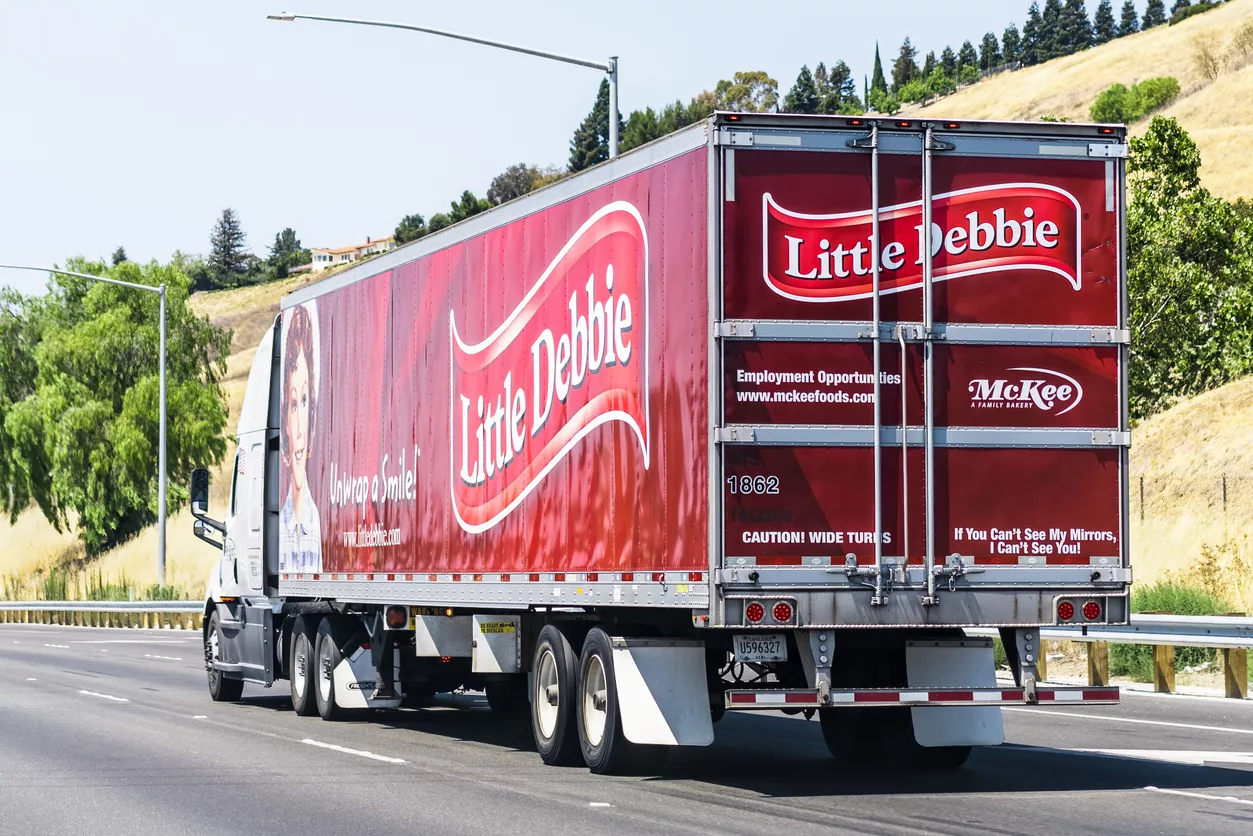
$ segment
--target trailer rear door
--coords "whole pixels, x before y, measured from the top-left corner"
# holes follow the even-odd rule
[[[1127,343],[1123,244],[1122,129],[1068,126],[891,122],[880,125],[815,120],[800,127],[747,120],[720,125],[722,282],[717,345],[721,369],[720,474],[722,493],[721,577],[732,600],[737,586],[838,591],[829,604],[810,603],[809,623],[1052,623],[1058,596],[1120,596],[1126,589]]]

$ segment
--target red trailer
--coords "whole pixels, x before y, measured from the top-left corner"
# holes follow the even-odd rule
[[[671,136],[292,293],[258,352],[245,396],[230,513],[223,524],[207,517],[203,472],[192,481],[199,532],[222,531],[225,548],[206,600],[206,659],[214,698],[236,699],[244,682],[289,679],[296,710],[332,718],[348,708],[387,707],[461,686],[485,688],[494,709],[529,709],[539,753],[552,764],[582,759],[595,771],[620,770],[676,745],[707,745],[725,709],[815,711],[837,756],[895,755],[937,765],[959,765],[971,746],[1001,742],[1000,704],[1117,701],[1118,691],[1038,685],[1039,626],[1127,620],[1127,331],[1124,220],[1125,131],[1121,127],[720,114]],[[1015,682],[997,682],[989,640],[966,636],[970,627],[1000,628]]]

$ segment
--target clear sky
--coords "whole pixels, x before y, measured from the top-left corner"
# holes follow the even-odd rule
[[[782,96],[804,63],[847,61],[859,79],[871,71],[875,40],[880,42],[886,71],[907,34],[922,54],[1022,23],[1030,0],[768,0],[633,0],[613,4],[551,0],[424,3],[413,0],[61,0],[55,3],[3,0],[0,45],[0,263],[61,264],[73,254],[103,259],[122,244],[132,260],[167,259],[173,251],[206,253],[210,228],[227,205],[240,215],[252,250],[264,256],[278,231],[291,225],[306,246],[340,246],[390,234],[401,216],[417,211],[428,217],[468,188],[482,196],[492,177],[514,162],[565,165],[571,133],[591,108],[600,78],[595,71],[416,33],[305,21],[267,22],[265,13],[282,11],[412,22],[599,60],[618,54],[622,112],[688,98],[740,70],[765,70],[778,80]],[[44,276],[5,271],[0,281],[31,293],[42,289]]]

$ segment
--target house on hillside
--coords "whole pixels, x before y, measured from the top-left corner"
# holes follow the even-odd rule
[[[371,255],[388,252],[396,248],[394,235],[378,239],[367,238],[365,243],[351,246],[335,248],[314,248],[310,250],[312,257],[311,271],[318,271],[357,261]]]

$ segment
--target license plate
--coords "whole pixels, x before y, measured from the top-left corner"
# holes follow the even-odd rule
[[[738,634],[733,636],[734,655],[737,661],[746,662],[779,662],[787,660],[787,647],[784,634],[774,633],[762,633],[760,634]]]

